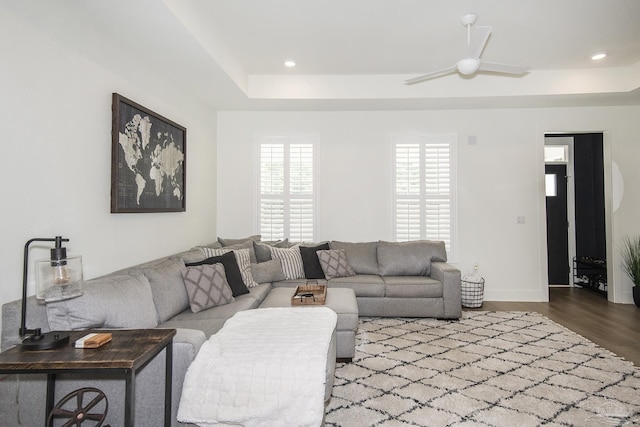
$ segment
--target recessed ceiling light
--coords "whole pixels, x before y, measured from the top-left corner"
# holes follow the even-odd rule
[[[284,63],[285,66],[291,68],[295,67],[296,65],[295,61],[291,60],[286,60]]]
[[[606,57],[606,53],[604,52],[599,53],[595,54],[590,58],[595,61],[600,60]]]

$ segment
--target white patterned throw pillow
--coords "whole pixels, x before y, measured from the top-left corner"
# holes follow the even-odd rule
[[[301,279],[305,278],[304,268],[299,246],[297,245],[290,248],[282,248],[272,247],[270,248],[272,257],[275,260],[280,260],[286,279]]]
[[[249,288],[258,286],[259,285],[253,278],[251,270],[250,249],[216,249],[205,247],[200,247],[206,258],[223,255],[229,252],[233,252],[236,258],[244,284]]]
[[[209,308],[224,305],[234,301],[232,291],[226,279],[224,266],[220,263],[215,264],[204,264],[196,266],[186,267],[181,270],[185,286],[189,299],[190,307],[192,312],[196,313]]]
[[[347,258],[346,253],[344,249],[336,249],[332,250],[321,250],[316,252],[321,266],[325,274],[327,280],[338,277],[345,277],[352,276],[356,274],[349,264]]]

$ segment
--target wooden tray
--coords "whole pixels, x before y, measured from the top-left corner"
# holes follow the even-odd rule
[[[300,285],[296,287],[294,294],[291,299],[291,304],[296,306],[305,305],[324,305],[326,301],[326,291],[327,293],[326,285],[319,285],[316,283],[308,283],[305,285]]]

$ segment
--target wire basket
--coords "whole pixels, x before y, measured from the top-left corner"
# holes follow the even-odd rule
[[[485,282],[483,278],[478,276],[470,275],[462,278],[461,283],[461,294],[462,306],[466,308],[482,308],[484,292],[484,286]]]

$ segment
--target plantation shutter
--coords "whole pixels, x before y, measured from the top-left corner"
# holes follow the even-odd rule
[[[443,240],[449,249],[451,245],[451,144],[447,142],[428,142],[424,144],[425,196],[425,238],[429,240]]]
[[[394,142],[394,232],[396,241],[424,239],[444,241],[448,252],[453,253],[454,222],[453,217],[454,208],[453,151],[454,137],[450,135],[439,136],[399,137]]]
[[[313,241],[314,229],[313,142],[293,143],[288,137],[266,137],[261,139],[260,148],[260,159],[259,230],[264,240],[280,240],[288,237],[292,242]]]
[[[296,242],[313,241],[313,222],[314,218],[313,187],[313,144],[291,144],[289,153],[290,159],[290,214],[289,239]]]
[[[259,222],[260,232],[266,240],[276,239],[284,234],[285,208],[284,192],[285,188],[284,174],[285,170],[284,155],[284,143],[274,142],[261,144],[260,149],[260,193]]]
[[[420,144],[396,144],[396,150],[395,163],[396,173],[395,177],[396,181],[395,185],[396,199],[395,207],[396,225],[396,240],[415,240],[421,238],[421,184],[420,149]]]

